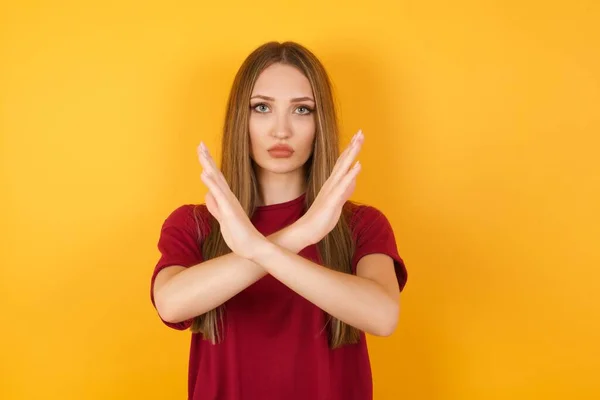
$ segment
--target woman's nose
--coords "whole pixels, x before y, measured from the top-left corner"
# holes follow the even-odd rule
[[[275,124],[273,132],[273,136],[279,139],[287,138],[291,136],[291,131],[289,122],[287,116],[278,116]]]

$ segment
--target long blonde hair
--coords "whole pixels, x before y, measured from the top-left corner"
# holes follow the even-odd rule
[[[336,109],[330,80],[323,66],[313,53],[303,46],[293,42],[269,42],[259,47],[250,54],[242,64],[235,77],[228,100],[221,147],[221,170],[235,195],[248,216],[252,216],[257,206],[258,190],[258,182],[251,162],[249,133],[250,99],[255,82],[262,71],[274,63],[281,63],[294,66],[306,76],[311,84],[316,105],[316,131],[313,152],[306,164],[307,189],[305,199],[305,208],[310,207],[324,183],[329,177],[339,155],[339,136]],[[354,247],[348,222],[350,209],[345,205],[342,215],[334,229],[317,244],[321,260],[327,268],[351,274],[351,263]],[[193,333],[201,333],[204,338],[214,343],[220,341],[220,323],[223,313],[223,305],[194,318],[191,329]],[[329,315],[329,344],[331,348],[358,342],[361,333],[357,329]],[[211,217],[210,229],[202,244],[202,253],[205,260],[223,255],[231,252],[221,235],[218,222]],[[198,224],[203,223],[197,219]]]

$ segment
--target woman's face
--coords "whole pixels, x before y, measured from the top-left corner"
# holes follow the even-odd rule
[[[298,70],[292,66],[276,63],[265,69],[259,76],[251,93],[249,128],[251,147],[251,157],[263,172],[286,173],[293,172],[301,169],[311,155],[315,133],[315,116],[314,112],[315,104],[311,86],[307,78]]]

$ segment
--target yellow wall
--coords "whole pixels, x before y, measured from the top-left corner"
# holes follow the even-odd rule
[[[146,399],[185,398],[188,334],[169,330],[159,322],[149,302],[148,281],[158,254],[155,246],[161,222],[175,206],[204,199],[194,147],[201,139],[216,148],[227,91],[239,63],[256,45],[271,39],[300,41],[314,50],[326,64],[337,87],[343,114],[344,142],[360,127],[368,138],[361,159],[363,169],[355,198],[378,206],[390,217],[411,276],[403,297],[401,324],[393,338],[370,339],[377,399],[591,399],[600,397],[597,375],[600,370],[599,243],[600,169],[598,163],[600,108],[600,10],[596,1],[564,2],[521,1],[487,2],[466,1],[358,2],[208,2],[148,2],[131,0],[118,2],[10,1],[0,7],[0,80],[2,275],[0,282],[2,335],[0,399]]]

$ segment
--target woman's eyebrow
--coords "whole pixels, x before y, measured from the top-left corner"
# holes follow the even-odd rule
[[[306,96],[304,97],[300,97],[291,99],[291,102],[312,101],[313,102],[315,102],[313,98]],[[275,99],[274,98],[262,95],[256,95],[250,98],[252,99],[259,98],[269,101],[275,101]]]

